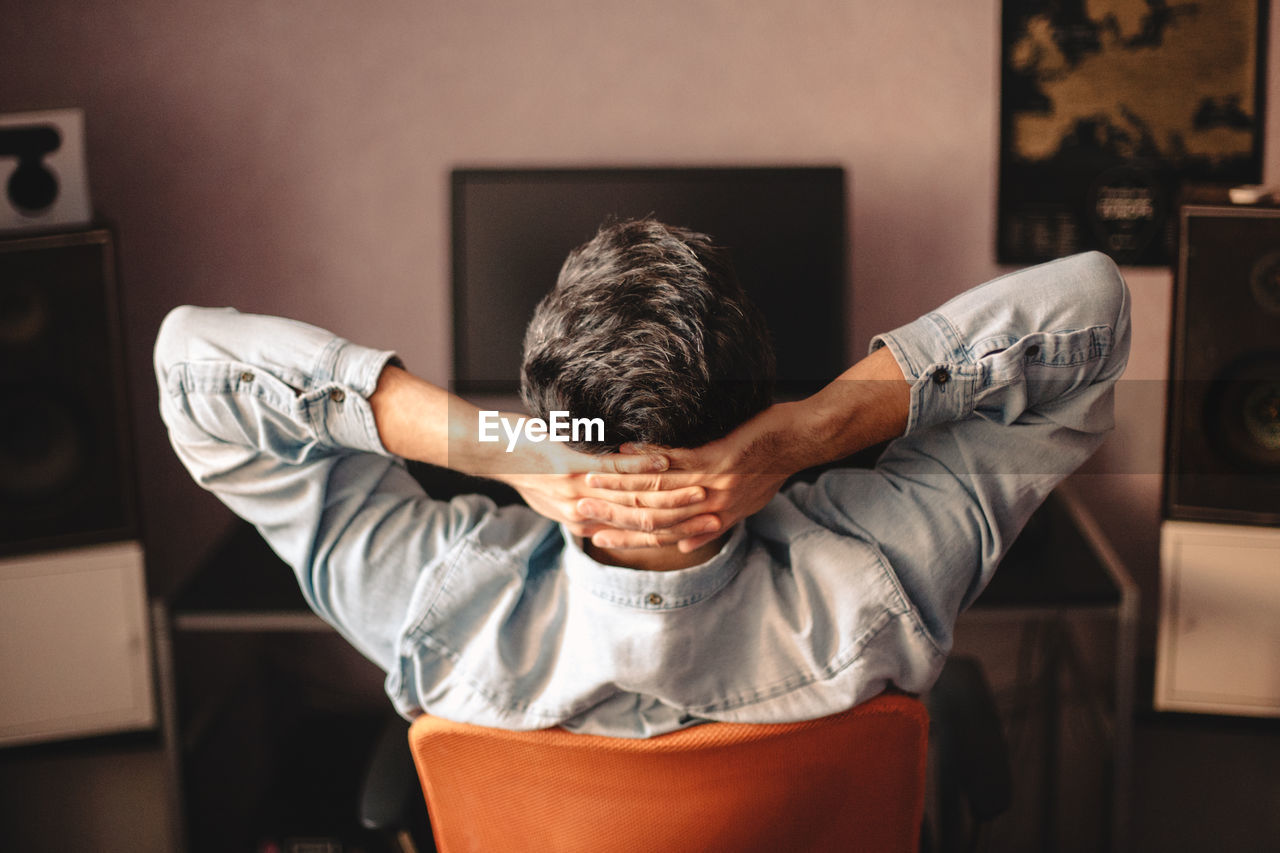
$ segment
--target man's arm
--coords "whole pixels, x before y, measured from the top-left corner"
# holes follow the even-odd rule
[[[724,438],[695,449],[660,449],[671,461],[669,473],[634,476],[587,475],[588,486],[634,490],[703,487],[708,495],[706,501],[689,507],[690,511],[715,515],[720,523],[710,532],[679,541],[680,549],[687,553],[715,538],[722,530],[764,507],[788,477],[799,471],[851,456],[859,451],[903,434],[910,411],[911,387],[888,349],[879,349],[863,358],[820,392],[802,401],[773,405]],[[577,506],[584,517],[608,524],[591,537],[597,546],[617,548],[638,547],[672,541],[669,529],[646,535],[633,531],[644,530],[649,510],[585,495]]]
[[[471,502],[429,503],[408,473],[382,447],[368,399],[392,353],[357,346],[314,327],[284,319],[240,314],[232,310],[183,307],[171,311],[161,326],[153,353],[162,413],[174,451],[194,479],[238,515],[254,524],[283,560],[293,568],[307,604],[385,670],[396,663],[396,633],[419,584],[451,542],[478,522],[480,508]]]
[[[945,644],[953,616],[980,592],[1004,551],[1048,492],[1093,453],[1112,424],[1113,385],[1126,364],[1129,342],[1128,290],[1111,260],[1089,252],[1015,273],[967,291],[919,320],[875,339],[871,355],[818,395],[799,403],[773,407],[722,441],[691,451],[670,451],[670,471],[642,477],[595,474],[587,479],[592,485],[622,488],[704,485],[709,498],[696,509],[718,513],[726,525],[764,504],[787,475],[810,465],[832,461],[899,433],[874,471],[829,471],[812,487],[799,486],[787,496],[830,529],[873,541],[884,553],[939,640]],[[612,523],[635,524],[634,511],[584,500],[587,516]],[[592,540],[607,545],[612,534],[602,530]],[[699,538],[680,543],[682,548],[701,545]]]
[[[688,486],[665,491],[635,493],[597,490],[587,486],[585,479],[590,472],[645,473],[664,471],[669,463],[665,455],[656,453],[634,455],[610,454],[596,456],[569,450],[563,443],[527,441],[524,432],[512,448],[504,434],[498,442],[479,441],[479,408],[392,364],[382,371],[376,389],[369,401],[383,445],[392,455],[445,467],[474,476],[493,478],[515,488],[530,507],[551,520],[565,523],[572,534],[586,538],[605,528],[603,524],[585,519],[578,510],[578,500],[588,498],[645,507],[650,514],[648,520],[674,541],[717,525],[714,518],[687,508],[706,497],[701,486]],[[638,535],[626,530],[616,531],[627,542]]]
[[[1113,261],[1099,253],[1085,253],[1004,276],[958,296],[925,317],[876,338],[872,345],[888,349],[912,383],[911,404],[904,437],[890,444],[872,472],[832,471],[808,488],[797,488],[786,497],[830,529],[875,543],[940,649],[949,649],[955,617],[979,595],[1029,517],[1055,487],[1094,453],[1114,424],[1114,386],[1127,364],[1130,340],[1129,292]]]
[[[296,573],[307,603],[384,668],[393,664],[397,632],[410,601],[430,586],[432,570],[442,555],[489,511],[481,499],[438,502],[425,495],[397,458],[397,454],[478,474],[490,473],[514,484],[549,514],[585,493],[584,472],[600,470],[651,470],[666,459],[647,456],[587,456],[550,443],[526,444],[507,454],[505,443],[476,442],[476,409],[395,366],[391,353],[358,346],[317,328],[286,319],[240,314],[232,310],[183,307],[172,311],[162,325],[155,348],[155,367],[160,390],[160,409],[174,449],[194,479],[258,529]],[[641,498],[648,504],[688,518],[689,512],[669,508],[703,496],[699,486]],[[580,528],[588,536],[598,525]]]

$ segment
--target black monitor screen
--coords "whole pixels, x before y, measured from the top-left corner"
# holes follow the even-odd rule
[[[462,393],[516,394],[525,327],[538,301],[551,289],[568,251],[590,239],[605,219],[653,216],[665,223],[704,232],[728,249],[739,279],[768,322],[777,354],[779,395],[809,394],[844,370],[844,304],[846,281],[845,179],[839,167],[792,168],[509,170],[457,170],[453,173],[454,389]]]

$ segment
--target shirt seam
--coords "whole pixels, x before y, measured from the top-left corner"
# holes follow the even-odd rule
[[[171,399],[182,399],[198,396],[244,396],[265,403],[277,413],[292,418],[298,415],[298,402],[301,398],[293,394],[290,384],[270,372],[249,363],[230,360],[197,362],[185,361],[173,365],[169,372],[168,389]],[[207,377],[197,376],[195,371],[202,365],[215,367]],[[257,375],[262,374],[269,378],[268,383],[243,379],[246,374]],[[277,383],[290,391],[286,393],[270,385]]]
[[[630,611],[649,612],[654,613],[677,610],[692,606],[712,598],[723,589],[736,577],[737,573],[731,571],[719,582],[707,590],[679,597],[674,600],[663,597],[664,603],[656,606],[652,605],[646,606],[634,603],[633,599],[615,594],[590,586],[586,587],[586,592],[596,598],[613,605],[625,608]],[[646,593],[639,593],[642,599]]]
[[[342,338],[334,337],[325,345],[317,356],[311,372],[311,378],[320,380],[314,385],[321,386],[328,383],[343,384],[336,374],[339,353],[346,342]]]
[[[448,553],[440,562],[443,568],[442,577],[431,596],[421,616],[412,623],[404,632],[404,640],[412,642],[422,640],[434,639],[427,625],[436,614],[436,609],[442,597],[445,593],[466,548],[466,538],[462,537],[450,549]]]
[[[751,692],[739,693],[715,703],[690,707],[686,710],[695,714],[731,710],[775,699],[813,684],[832,680],[861,659],[861,654],[887,626],[904,614],[900,611],[893,611],[886,609],[876,619],[846,650],[843,655],[837,655],[832,662],[813,672],[805,673],[796,673],[787,678]]]
[[[966,363],[973,363],[969,355],[963,337],[946,316],[937,310],[926,315],[926,319],[934,323],[942,335],[945,342],[946,356],[943,361],[949,360],[954,356],[961,356],[957,360]]]

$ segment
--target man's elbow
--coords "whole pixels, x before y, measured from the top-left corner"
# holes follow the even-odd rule
[[[1108,327],[1111,332],[1110,360],[1123,364],[1128,358],[1130,330],[1130,295],[1127,285],[1116,264],[1109,256],[1097,251],[1091,251],[1072,257],[1077,300],[1086,313],[1085,324]]]
[[[1090,251],[1074,257],[1080,299],[1089,306],[1090,311],[1098,320],[1100,324],[1118,328],[1122,320],[1127,323],[1129,300],[1128,288],[1115,262],[1109,256],[1097,251]]]
[[[153,355],[153,362],[157,380],[163,387],[170,368],[187,360],[188,344],[192,338],[195,318],[200,309],[189,305],[184,305],[172,309],[161,323],[156,339]]]

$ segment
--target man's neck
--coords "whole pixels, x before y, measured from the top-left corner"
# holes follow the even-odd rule
[[[647,571],[667,571],[686,568],[705,562],[717,554],[729,535],[728,531],[723,535],[689,553],[681,553],[675,545],[629,549],[611,549],[595,547],[588,539],[584,543],[584,551],[593,559],[602,564]]]

